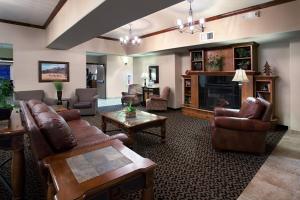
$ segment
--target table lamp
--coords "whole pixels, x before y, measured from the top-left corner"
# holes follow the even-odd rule
[[[149,74],[145,72],[144,71],[141,75],[141,77],[144,81],[144,85],[146,88],[146,79],[148,78]]]
[[[232,81],[239,82],[239,86],[243,85],[241,84],[245,82],[249,82],[249,81],[246,74],[245,70],[241,69],[237,69],[235,73],[234,78],[233,77]]]

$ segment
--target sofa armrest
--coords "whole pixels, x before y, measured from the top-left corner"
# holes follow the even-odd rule
[[[238,117],[239,111],[238,109],[231,109],[220,107],[216,107],[214,110],[214,116],[221,116],[234,117]]]
[[[260,120],[244,118],[228,117],[224,117],[220,116],[222,117],[215,117],[214,120],[215,127],[219,127],[221,128],[238,130],[245,131],[261,131],[261,132],[270,130],[271,124],[270,122],[265,122]]]
[[[133,142],[126,134],[122,133],[120,133],[110,136],[110,139],[119,139],[121,141],[127,146],[131,145]]]
[[[160,96],[151,96],[150,99],[156,101],[167,101],[167,99],[159,97]]]
[[[65,121],[69,121],[78,120],[81,118],[80,113],[80,111],[76,109],[70,109],[72,110],[68,110],[60,112],[58,114],[63,117]]]

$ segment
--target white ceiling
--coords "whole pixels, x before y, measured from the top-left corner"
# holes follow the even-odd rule
[[[0,19],[10,20],[13,21],[26,23],[43,26],[46,21],[57,4],[58,4],[59,0],[0,0]]]
[[[185,22],[187,17],[189,8],[189,4],[186,0],[182,2],[157,12],[149,15],[141,19],[136,20],[131,22],[132,26],[133,34],[139,36],[154,32],[175,26],[177,18],[181,18]],[[271,1],[272,0],[193,0],[192,7],[193,11],[195,20],[205,16],[205,18],[209,17],[222,14],[244,8]],[[102,35],[107,37],[118,38],[128,34],[129,25],[128,24]]]

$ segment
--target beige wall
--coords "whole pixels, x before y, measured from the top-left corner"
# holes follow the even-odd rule
[[[157,35],[143,39],[142,45],[135,47],[129,47],[127,53],[129,54],[144,53],[183,47],[215,42],[226,42],[233,40],[255,37],[260,36],[265,34],[286,32],[300,30],[300,14],[299,10],[300,6],[300,0],[299,0],[267,8],[261,10],[261,16],[262,17],[250,20],[245,20],[241,15],[237,15],[206,23],[206,27],[205,31],[213,31],[215,35],[215,39],[210,41],[200,41],[199,33],[193,34],[182,34],[176,30]]]
[[[133,75],[133,61],[132,57],[128,57],[128,63],[126,66],[123,61],[123,56],[109,55],[107,56],[106,71],[106,92],[107,98],[120,97],[121,97],[121,92],[124,92],[128,90],[128,75]]]
[[[181,66],[176,64],[176,60],[178,60],[177,55],[173,54],[169,54],[171,55],[148,56],[142,57],[135,57],[133,60],[133,71],[134,83],[137,83],[142,85],[144,84],[142,78],[141,80],[141,75],[144,71],[148,73],[148,66],[154,65],[158,65],[159,67],[159,84],[156,85],[160,87],[160,90],[167,86],[170,87],[171,91],[169,102],[168,106],[172,108],[177,108],[181,107],[181,103],[180,99],[181,93],[181,80],[179,79],[180,75],[179,71]]]
[[[13,70],[13,77],[16,91],[39,89],[45,90],[47,96],[56,98],[56,93],[52,83],[38,83],[38,60],[57,61],[63,61],[70,62],[70,82],[64,83],[63,97],[70,97],[76,88],[81,88],[86,86],[85,74],[86,64],[86,52],[105,52],[122,55],[125,52],[118,42],[110,41],[99,39],[94,39],[69,50],[52,50],[46,48],[46,31],[43,30],[8,24],[0,23],[0,43],[7,43],[13,45],[13,57],[14,61]]]
[[[295,40],[290,43],[290,89],[291,95],[290,100],[291,98],[290,107],[290,125],[291,129],[300,131],[300,81],[300,77],[299,79],[300,71],[300,66],[299,68],[300,60],[300,53],[299,55],[300,49],[300,40]]]
[[[259,71],[263,72],[263,67],[267,60],[269,64],[270,64],[275,75],[280,77],[276,80],[276,97],[275,114],[279,117],[280,123],[284,124],[288,126],[290,125],[290,101],[291,96],[290,85],[291,85],[290,80],[290,44],[288,40],[284,42],[280,42],[264,44],[260,45],[258,51],[258,61]]]

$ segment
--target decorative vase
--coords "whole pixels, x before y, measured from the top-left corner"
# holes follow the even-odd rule
[[[126,118],[132,118],[136,117],[136,112],[135,111],[133,112],[125,112]]]
[[[62,91],[57,91],[57,96],[58,102],[57,103],[58,105],[62,105]]]
[[[6,120],[10,119],[11,114],[12,110],[11,108],[0,108],[0,120]]]

